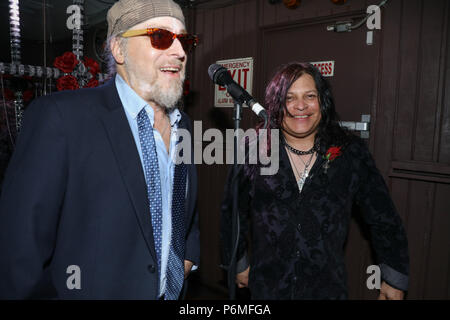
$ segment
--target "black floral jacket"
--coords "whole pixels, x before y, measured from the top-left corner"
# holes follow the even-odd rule
[[[353,205],[357,204],[361,209],[363,220],[370,230],[371,241],[381,268],[383,280],[396,288],[407,290],[408,283],[409,261],[407,239],[401,220],[391,199],[386,185],[363,141],[355,137],[342,151],[341,155],[329,163],[329,170],[324,169],[325,160],[319,154],[300,195],[296,182],[285,148],[280,144],[280,162],[278,174],[270,176],[252,175],[248,165],[239,174],[240,237],[237,258],[242,263],[246,258],[249,242],[251,247],[249,285],[252,299],[347,299],[346,274],[344,260],[344,246],[348,233]],[[230,236],[232,199],[229,182],[222,206],[221,231],[224,265],[230,262],[231,242]]]

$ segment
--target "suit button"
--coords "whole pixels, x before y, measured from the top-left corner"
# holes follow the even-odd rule
[[[300,231],[301,230],[301,226],[300,222],[297,226],[297,230]]]
[[[154,265],[149,265],[148,267],[148,271],[151,273],[155,273],[156,271],[156,269]]]
[[[297,258],[298,256],[298,259],[301,255],[301,254],[300,250],[297,250],[295,254]]]

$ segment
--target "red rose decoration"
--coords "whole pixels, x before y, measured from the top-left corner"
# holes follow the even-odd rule
[[[58,90],[58,91],[69,90],[74,90],[79,89],[79,85],[77,80],[74,76],[68,75],[66,76],[60,77],[57,81],[56,85]]]
[[[71,73],[78,64],[79,62],[76,57],[72,52],[66,52],[61,56],[56,58],[54,62],[54,67],[58,68],[60,70],[65,73]]]
[[[86,67],[91,74],[95,76],[96,74],[100,72],[100,67],[98,63],[98,62],[91,58],[87,57],[85,57],[83,62]]]
[[[327,151],[325,155],[323,157],[326,161],[323,166],[325,174],[327,171],[330,167],[330,162],[337,158],[337,157],[341,155],[341,147],[330,147]]]
[[[82,83],[86,83],[90,73],[92,77],[86,85],[84,85],[85,88],[89,87],[90,88],[97,87],[99,83],[95,76],[101,71],[98,62],[86,56],[82,62],[86,69],[82,73],[80,69],[74,74],[76,77],[69,75],[63,76],[58,79],[56,84],[58,91],[67,90],[75,90],[80,88],[79,81]],[[54,62],[54,66],[66,74],[68,73],[72,73],[80,62],[72,52],[66,52],[61,56],[56,58]]]
[[[341,155],[341,147],[330,147],[326,153],[326,159],[330,161],[332,161],[336,158]]]
[[[83,87],[86,88],[93,88],[98,86],[99,85],[99,81],[95,78],[93,78]]]

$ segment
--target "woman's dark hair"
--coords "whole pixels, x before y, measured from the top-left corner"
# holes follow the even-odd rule
[[[266,88],[265,99],[265,106],[267,110],[269,118],[269,128],[276,128],[281,129],[284,116],[287,111],[286,102],[286,96],[289,89],[295,81],[305,74],[309,74],[314,80],[319,97],[319,101],[321,113],[321,119],[316,136],[320,145],[320,149],[324,153],[327,148],[333,145],[343,146],[348,142],[350,134],[347,130],[339,125],[339,118],[336,112],[334,101],[329,83],[321,74],[317,68],[308,63],[292,62],[281,66],[270,81]]]

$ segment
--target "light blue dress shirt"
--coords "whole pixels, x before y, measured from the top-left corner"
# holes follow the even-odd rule
[[[161,135],[156,129],[153,129],[160,173],[162,198],[162,238],[161,259],[160,296],[165,292],[166,284],[166,273],[171,237],[171,215],[172,197],[176,150],[176,132],[178,127],[178,123],[181,118],[181,114],[178,109],[174,109],[169,115],[171,130],[169,153],[167,150]],[[124,80],[118,73],[115,80],[119,96],[125,111],[139,154],[142,166],[143,164],[142,153],[137,124],[137,115],[144,107],[148,115],[152,126],[154,126],[154,109],[134,91]]]

